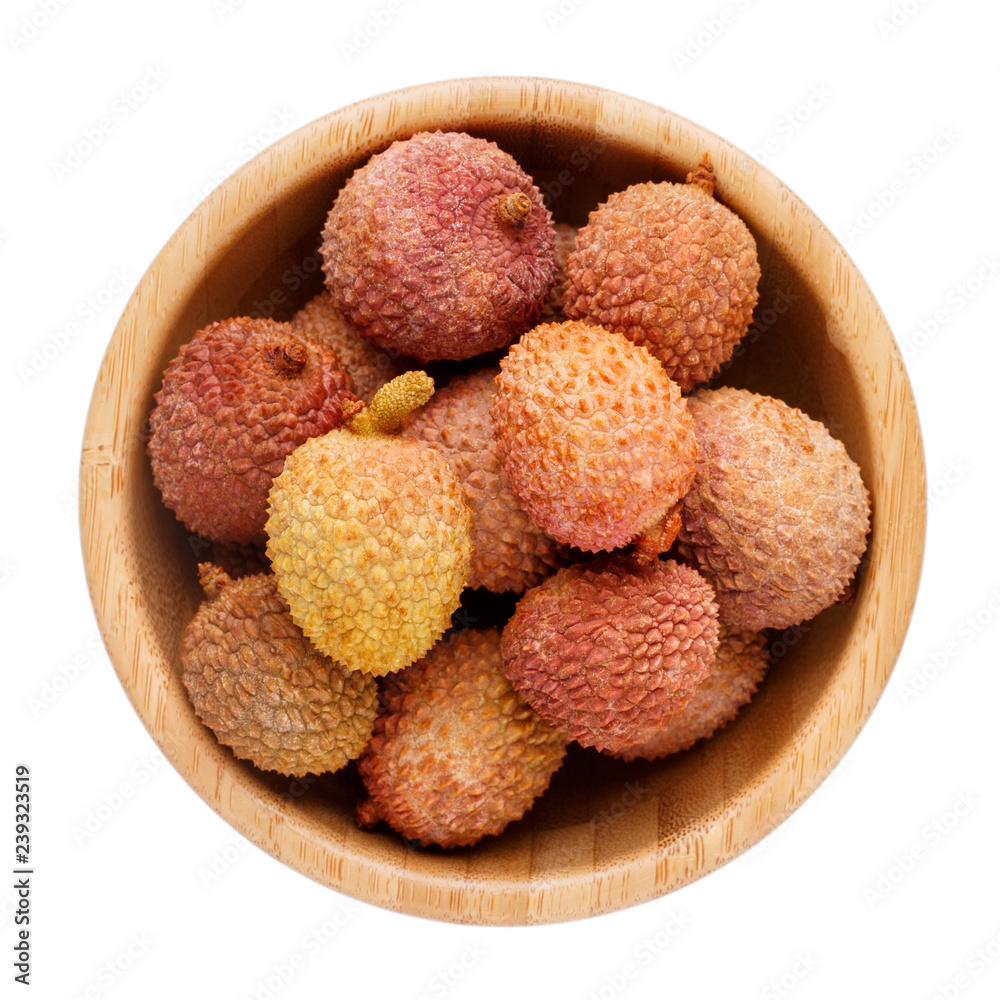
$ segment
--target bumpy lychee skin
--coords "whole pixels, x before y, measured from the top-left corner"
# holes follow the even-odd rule
[[[685,392],[706,381],[730,358],[737,342],[746,334],[758,296],[759,267],[754,237],[740,218],[713,197],[715,177],[707,156],[685,184],[646,182],[614,194],[593,212],[578,234],[575,249],[568,258],[563,307],[566,316],[586,320],[620,332],[655,355]]]
[[[511,822],[521,818],[546,788],[565,755],[566,739],[536,715],[513,689],[501,671],[499,628],[481,631],[465,630],[450,634],[425,657],[383,682],[374,736],[357,764],[370,797],[357,805],[358,822],[367,827],[383,820],[410,841],[445,847],[468,846],[488,835],[498,834]]]
[[[556,269],[550,292],[538,322],[560,322],[566,319],[562,308],[562,304],[566,281],[566,263],[569,255],[575,247],[578,228],[565,223],[554,223],[555,234],[554,253]]]
[[[327,286],[337,307],[364,333],[383,348],[420,360],[462,359],[507,345],[538,318],[555,273],[553,223],[537,188],[512,158],[493,143],[461,133],[422,133],[395,143],[357,170],[339,193],[328,216],[321,249]]]
[[[578,565],[565,568],[524,594],[502,633],[504,672],[521,695],[541,717],[580,744],[615,753],[651,738],[667,718],[687,704],[715,656],[718,644],[718,611],[711,586],[693,569],[670,560],[646,564],[619,555],[599,559],[589,566]]]
[[[687,399],[699,442],[698,472],[691,490],[684,500],[678,547],[684,558],[692,560],[715,586],[722,620],[740,629],[785,628],[808,620],[839,599],[850,583],[866,547],[870,510],[869,496],[858,467],[824,425],[778,399],[725,387],[715,390],[700,390]]]
[[[503,360],[491,410],[500,462],[518,498],[532,520],[556,540],[592,552],[622,547],[660,520],[691,486],[697,447],[691,419],[679,389],[650,354],[619,334],[576,321],[542,325],[526,333]]]
[[[310,299],[304,307],[292,316],[288,324],[303,335],[330,348],[335,353],[340,368],[351,376],[357,396],[366,402],[370,402],[376,391],[402,371],[393,358],[371,341],[362,337],[355,326],[336,308],[328,291],[324,291]]]
[[[473,552],[468,587],[483,587],[493,592],[521,592],[539,582],[569,560],[569,551],[533,524],[516,498],[497,457],[489,406],[497,390],[494,380],[500,369],[494,366],[452,378],[427,405],[408,418],[401,431],[401,438],[421,441],[447,458],[462,484],[463,494],[471,512]]]
[[[289,604],[293,619],[322,652],[353,669],[380,675],[400,669],[425,653],[448,628],[468,576],[471,553],[471,518],[455,473],[444,457],[417,441],[404,441],[379,430],[382,413],[398,407],[399,422],[412,407],[405,390],[411,377],[431,382],[423,372],[410,372],[382,388],[369,407],[351,419],[348,428],[306,442],[289,456],[271,491],[267,549],[280,591]]]
[[[764,633],[738,630],[721,623],[718,652],[706,675],[698,685],[691,700],[682,709],[668,717],[660,731],[647,741],[614,754],[627,762],[639,758],[652,760],[688,749],[699,740],[708,737],[734,719],[742,707],[751,700],[766,672],[768,665],[767,637]]]
[[[245,317],[222,320],[199,330],[167,368],[150,417],[149,453],[155,482],[165,503],[190,530],[218,542],[263,543],[269,490],[274,477],[281,471],[286,456],[306,439],[343,425],[342,404],[356,399],[350,377],[338,368],[336,358],[326,347],[307,342],[285,324]]]
[[[259,768],[293,776],[336,771],[361,753],[372,734],[377,705],[377,686],[374,677],[352,672],[317,652],[294,624],[270,574],[255,574],[233,581],[224,571],[207,562],[199,567],[206,598],[185,631],[180,653],[183,681],[198,716],[238,758],[248,759]]]

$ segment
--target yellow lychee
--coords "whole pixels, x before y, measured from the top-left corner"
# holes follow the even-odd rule
[[[429,650],[450,624],[469,573],[471,556],[471,517],[456,476],[446,459],[419,442],[400,440],[390,434],[410,410],[428,399],[434,384],[424,372],[416,371],[397,377],[377,392],[370,406],[351,416],[346,430],[312,439],[291,454],[271,490],[267,551],[280,589],[298,626],[323,653],[351,668],[379,675],[403,668]]]

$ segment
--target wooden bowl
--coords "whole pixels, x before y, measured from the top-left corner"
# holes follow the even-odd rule
[[[81,458],[81,524],[89,588],[111,659],[136,710],[163,752],[202,798],[249,840],[295,869],[341,892],[390,909],[446,920],[490,924],[519,924],[581,918],[652,899],[704,875],[742,853],[793,812],[841,759],[871,712],[895,664],[913,608],[922,558],[926,507],[922,447],[911,388],[889,328],[870,291],[842,247],[796,196],[746,154],[693,123],[647,103],[598,88],[543,79],[483,78],[419,86],[366,100],[321,118],[283,139],[238,171],[198,207],[171,238],[138,285],[114,333],[94,390]],[[493,139],[517,159],[545,193],[557,220],[580,224],[606,195],[639,180],[681,180],[707,150],[718,172],[718,197],[743,217],[756,237],[763,274],[755,324],[721,381],[778,396],[828,424],[860,466],[873,499],[873,526],[853,599],[774,639],[776,662],[752,703],[726,729],[684,753],[657,762],[625,764],[575,746],[547,792],[524,819],[468,850],[413,849],[389,831],[361,832],[352,815],[358,780],[352,769],[330,776],[292,780],[261,772],[230,754],[197,720],[179,678],[178,648],[200,598],[195,566],[204,549],[161,504],[145,453],[148,415],[165,366],[197,329],[219,318],[249,313],[286,319],[322,286],[316,242],[334,195],[354,168],[395,139],[438,127]]]

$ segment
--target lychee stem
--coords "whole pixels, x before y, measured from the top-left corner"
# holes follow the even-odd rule
[[[522,229],[525,221],[531,213],[532,205],[531,200],[522,192],[516,192],[506,196],[499,201],[495,210],[495,216],[499,224],[512,226],[518,230]]]
[[[212,600],[219,596],[225,588],[233,583],[231,577],[221,568],[210,562],[198,564],[199,581],[208,599]]]
[[[377,824],[383,818],[375,801],[370,796],[357,804],[355,808],[356,819],[359,825],[363,828],[370,828]]]
[[[308,353],[305,345],[298,341],[290,341],[280,347],[274,347],[270,348],[269,360],[276,374],[287,377],[297,376],[305,366],[308,358]]]
[[[676,538],[681,526],[681,516],[682,502],[678,501],[659,518],[647,526],[633,541],[634,556],[641,562],[654,562],[660,554],[669,550]]]
[[[686,179],[686,183],[699,187],[713,196],[717,180],[709,152],[704,152],[699,165],[695,170],[688,173]]]
[[[434,380],[422,370],[413,370],[398,376],[381,387],[375,394],[370,404],[358,410],[345,401],[343,413],[348,429],[359,436],[373,436],[390,433],[396,430],[410,413],[426,403],[434,393]],[[350,406],[354,412],[347,412]]]

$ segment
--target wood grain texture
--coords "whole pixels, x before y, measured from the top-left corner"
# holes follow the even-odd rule
[[[922,445],[911,389],[886,320],[846,252],[801,201],[766,170],[718,137],[661,108],[598,88],[542,79],[484,78],[414,87],[352,105],[299,129],[246,165],[197,207],[152,263],[125,309],[104,359],[89,412],[82,455],[80,517],[89,587],[110,658],[135,709],[167,757],[201,797],[243,835],[286,864],[343,893],[398,911],[458,922],[516,924],[575,919],[646,901],[703,876],[745,851],[797,808],[843,756],[874,708],[897,659],[915,600],[923,551],[926,509]],[[435,127],[495,139],[534,176],[558,220],[579,224],[610,193],[639,180],[679,180],[709,151],[718,175],[717,196],[742,216],[757,238],[763,279],[751,334],[718,381],[779,396],[827,423],[859,464],[873,499],[873,525],[853,604],[833,608],[779,639],[785,649],[753,701],[728,728],[673,759],[625,764],[574,746],[551,788],[522,822],[468,850],[413,850],[391,833],[360,831],[352,818],[356,787],[349,773],[297,780],[262,774],[221,747],[195,717],[179,678],[178,651],[183,630],[200,600],[195,570],[204,543],[186,533],[159,501],[145,453],[149,412],[165,366],[198,327],[241,312],[287,318],[322,286],[315,247],[334,194],[354,168],[397,138]]]

